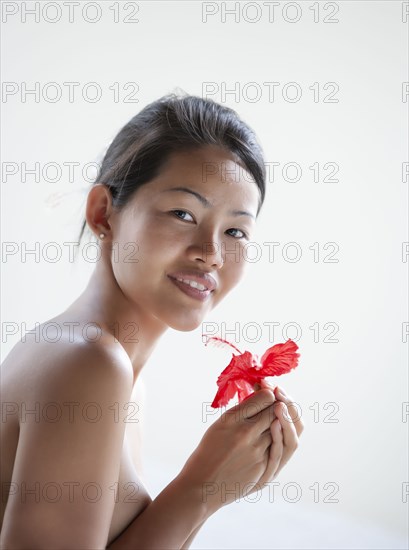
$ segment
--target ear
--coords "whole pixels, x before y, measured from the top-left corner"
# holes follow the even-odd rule
[[[108,221],[112,211],[112,196],[108,188],[105,184],[97,183],[92,186],[92,187],[88,194],[86,206],[86,221],[93,233],[98,236],[103,232],[107,237],[110,236],[111,230],[111,226]]]

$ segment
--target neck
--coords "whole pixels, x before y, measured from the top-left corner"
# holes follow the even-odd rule
[[[120,344],[131,360],[134,373],[134,384],[160,337],[168,327],[165,323],[154,317],[127,298],[119,287],[112,271],[112,267],[109,261],[104,260],[103,254],[90,279],[86,288],[76,301],[72,303],[66,311],[74,318],[78,318],[86,322],[96,323],[110,340]]]

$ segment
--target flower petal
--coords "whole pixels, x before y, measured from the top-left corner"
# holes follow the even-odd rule
[[[233,354],[229,365],[222,371],[217,380],[218,390],[211,406],[217,408],[226,405],[234,396],[237,391],[239,402],[241,402],[253,392],[254,385],[258,383],[267,376],[277,376],[284,374],[297,367],[299,355],[296,351],[299,347],[289,338],[285,343],[277,344],[267,349],[261,358],[260,362],[261,366],[258,367],[257,356],[253,356],[250,352],[246,351],[238,355]]]

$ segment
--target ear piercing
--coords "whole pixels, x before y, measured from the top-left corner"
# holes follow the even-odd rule
[[[104,239],[105,235],[106,234],[102,233],[99,235],[100,239]]]

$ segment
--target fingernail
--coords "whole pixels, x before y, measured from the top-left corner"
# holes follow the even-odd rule
[[[280,394],[284,397],[287,397],[287,395],[281,387],[278,387],[278,390]]]

